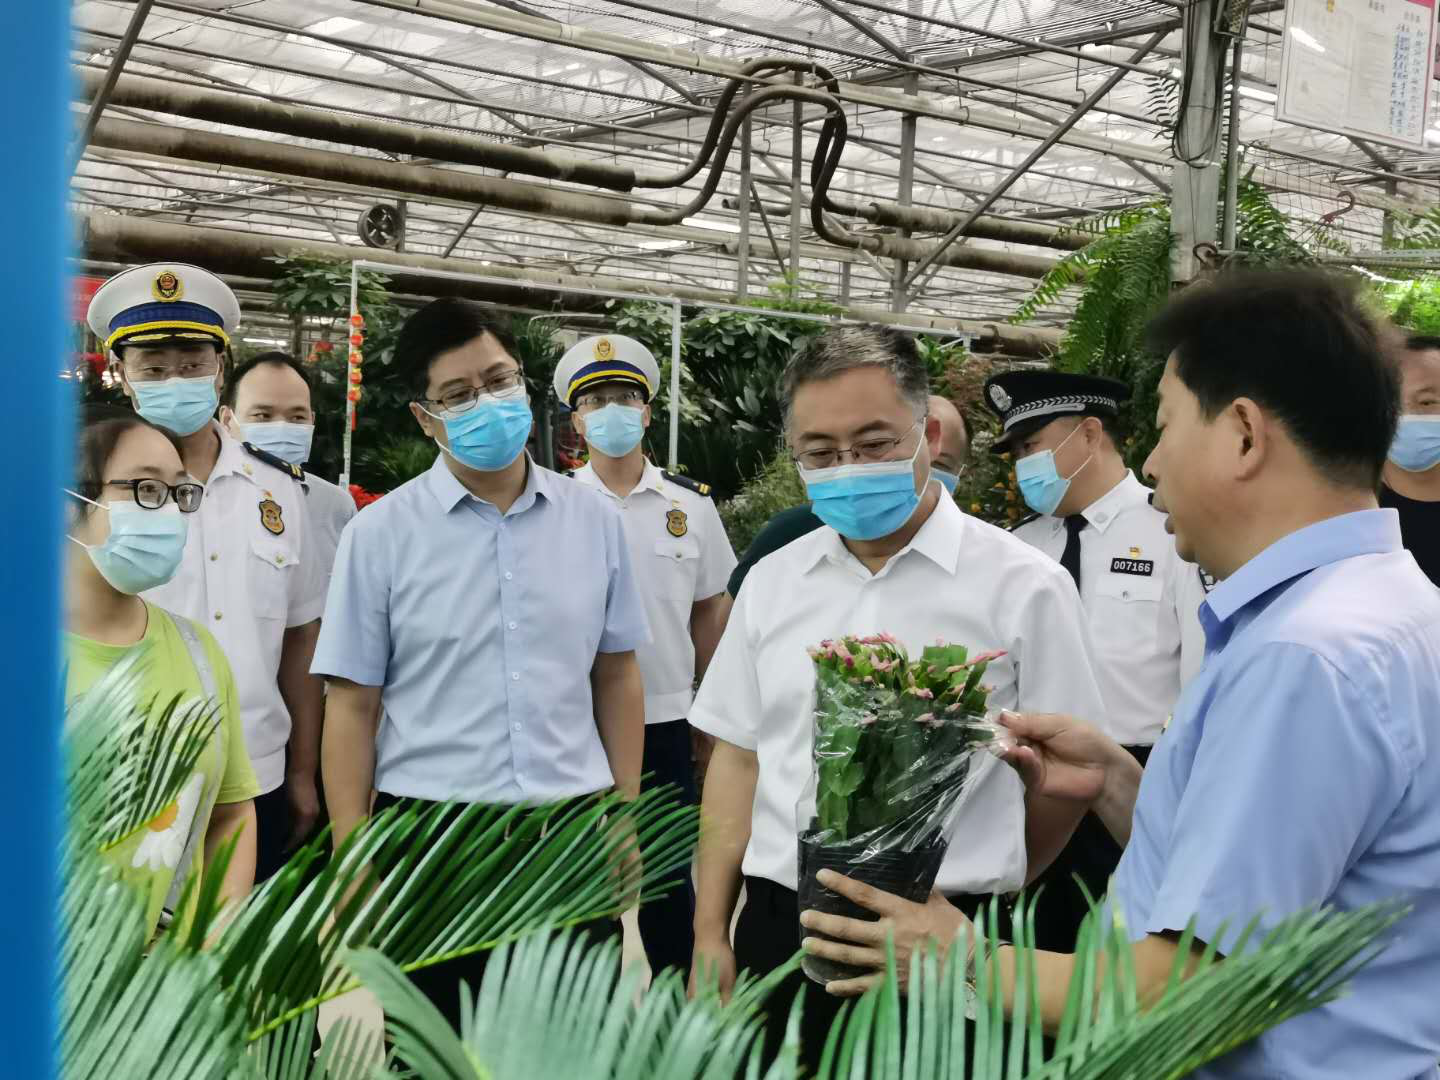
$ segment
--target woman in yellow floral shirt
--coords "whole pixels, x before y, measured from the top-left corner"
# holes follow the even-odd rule
[[[124,878],[146,892],[148,927],[152,934],[166,912],[182,927],[192,912],[175,910],[185,886],[235,833],[240,835],[221,890],[224,900],[243,900],[253,887],[255,859],[255,797],[259,787],[245,748],[234,680],[224,654],[208,631],[143,601],[137,594],[171,579],[185,548],[188,514],[197,509],[204,490],[188,478],[172,438],[132,412],[98,407],[87,414],[76,448],[76,481],[65,586],[67,702],[82,696],[119,661],[138,648],[146,654],[136,701],[155,715],[178,699],[176,716],[205,716],[207,708],[219,708],[220,722],[177,799],[158,816],[102,853]]]

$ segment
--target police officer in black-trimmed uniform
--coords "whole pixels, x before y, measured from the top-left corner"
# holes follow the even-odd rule
[[[1126,746],[1143,764],[1167,722],[1184,683],[1203,660],[1203,636],[1196,612],[1207,591],[1198,567],[1179,558],[1162,513],[1151,505],[1151,492],[1127,467],[1121,455],[1120,405],[1131,395],[1124,383],[1094,376],[1047,371],[1015,371],[993,376],[985,384],[984,401],[1001,421],[1003,431],[993,450],[1013,456],[1020,493],[1033,513],[1013,527],[1013,534],[1060,562],[1076,583],[1086,615],[1107,716],[1086,719]],[[1089,906],[1072,876],[1078,875],[1096,899],[1105,892],[1120,855],[1120,848],[1094,815],[1086,815],[1067,849],[1031,888],[1045,887],[1037,911],[1037,937],[1040,948],[1073,952],[1076,932]]]

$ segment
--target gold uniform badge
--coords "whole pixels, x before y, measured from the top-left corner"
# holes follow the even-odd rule
[[[283,534],[285,527],[282,516],[282,507],[276,501],[267,497],[258,504],[261,524],[270,533],[277,536]]]
[[[173,302],[182,298],[184,294],[183,282],[173,271],[165,270],[156,276],[152,284],[152,296],[157,300],[163,302]]]
[[[666,517],[668,533],[677,538],[685,536],[688,531],[687,514],[682,510],[677,508],[667,512]]]
[[[612,344],[608,338],[601,338],[594,344],[594,359],[597,361],[604,361],[608,362],[614,358],[614,349]]]

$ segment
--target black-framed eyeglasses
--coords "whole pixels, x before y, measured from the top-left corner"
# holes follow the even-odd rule
[[[445,410],[456,413],[472,410],[482,395],[499,398],[510,397],[524,388],[524,373],[518,368],[485,380],[480,387],[468,386],[451,389],[437,399],[423,398],[417,399],[423,404],[439,405]]]
[[[587,411],[604,407],[611,404],[618,404],[624,406],[636,406],[645,404],[644,393],[636,388],[592,392],[581,395],[576,401],[575,406],[578,411]]]
[[[900,435],[869,438],[858,441],[846,448],[830,447],[811,449],[794,454],[793,459],[802,470],[811,470],[829,468],[844,463],[846,456],[858,463],[878,463],[886,461],[895,448],[918,429],[923,429],[926,418],[922,417],[917,423]]]
[[[130,488],[135,503],[145,509],[157,510],[162,508],[172,497],[181,513],[193,513],[199,509],[204,493],[204,486],[196,482],[183,482],[172,486],[153,478],[134,479],[105,481],[103,486],[110,486]]]

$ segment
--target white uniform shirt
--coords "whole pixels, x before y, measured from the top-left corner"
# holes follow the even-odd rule
[[[574,479],[606,495],[620,510],[633,570],[642,595],[653,641],[635,650],[645,689],[645,717],[647,725],[686,718],[693,698],[695,654],[689,626],[693,604],[723,592],[737,561],[712,499],[666,479],[659,468],[647,460],[640,484],[624,499],[615,496],[588,464],[574,472]]]
[[[331,575],[341,532],[358,511],[350,491],[320,477],[307,473],[305,479],[306,497],[305,501],[310,527],[310,540],[315,553],[314,560],[319,564],[327,588]]]
[[[795,889],[797,878],[797,819],[811,817],[814,798],[797,814],[812,771],[814,672],[806,649],[828,638],[888,631],[903,642],[913,659],[939,638],[977,652],[1002,648],[1008,654],[988,665],[991,708],[1067,713],[1087,720],[1103,714],[1082,610],[1068,575],[1054,563],[998,528],[966,516],[950,498],[943,498],[910,543],[874,576],[850,553],[834,530],[824,526],[765,557],[751,570],[690,713],[691,725],[757,754],[758,770],[749,842],[742,863],[743,872]],[[1012,892],[1026,877],[1025,814],[1022,785],[1013,770],[983,751],[977,755],[936,886],[948,893]]]
[[[217,424],[211,424],[221,439],[221,453],[209,478],[200,510],[189,516],[188,539],[181,565],[172,581],[142,594],[146,600],[190,619],[210,630],[223,648],[236,679],[247,747],[263,794],[282,784],[291,720],[277,683],[284,631],[316,620],[323,612],[325,577],[310,548],[304,491],[290,475],[255,458]]]
[[[1088,525],[1080,532],[1080,594],[1095,651],[1097,673],[1107,710],[1096,725],[1124,745],[1153,745],[1174,708],[1182,686],[1200,668],[1205,648],[1197,611],[1205,595],[1197,566],[1178,557],[1172,536],[1164,529],[1165,515],[1149,504],[1150,490],[1129,472],[1122,481],[1082,512]],[[1017,526],[1012,533],[1058,562],[1068,537],[1063,518],[1043,516]]]

